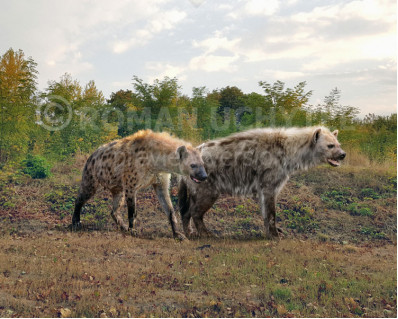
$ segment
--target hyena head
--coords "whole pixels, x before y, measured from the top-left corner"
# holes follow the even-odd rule
[[[195,149],[190,147],[188,149],[185,145],[178,147],[177,151],[176,151],[179,162],[180,168],[181,173],[185,175],[189,175],[192,180],[196,183],[200,183],[207,179],[207,174],[204,167],[204,163],[202,159],[201,155],[199,151]]]
[[[332,166],[335,167],[340,165],[340,161],[345,158],[346,154],[342,149],[340,144],[337,139],[338,130],[333,131],[332,133],[328,130],[320,128],[317,128],[313,134],[313,144],[315,147],[315,152],[316,156],[321,162],[328,163]]]

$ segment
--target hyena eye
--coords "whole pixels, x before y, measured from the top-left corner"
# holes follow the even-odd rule
[[[189,166],[193,169],[197,168],[197,165],[196,164],[192,164]]]
[[[329,144],[328,147],[330,149],[334,148],[336,146],[333,144]]]

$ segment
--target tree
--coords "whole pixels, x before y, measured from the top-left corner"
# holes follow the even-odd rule
[[[317,120],[317,122],[324,123],[331,127],[337,128],[341,128],[340,129],[353,124],[356,118],[359,113],[359,109],[355,107],[340,104],[341,92],[337,87],[331,90],[329,95],[324,97],[324,102],[322,105],[318,105],[315,111],[315,117]]]
[[[304,106],[308,101],[312,94],[312,91],[305,92],[306,81],[301,82],[292,89],[290,88],[285,89],[285,83],[278,80],[272,85],[264,81],[260,81],[259,84],[264,90],[266,94],[265,96],[267,103],[273,107],[282,108],[288,112],[294,108],[300,108]]]
[[[244,94],[240,89],[235,86],[232,87],[228,86],[220,90],[220,100],[219,98],[220,105],[219,110],[220,114],[224,114],[225,109],[237,110],[243,108],[244,105],[243,100]]]
[[[155,79],[153,84],[144,83],[142,79],[141,79],[134,75],[133,80],[133,85],[135,92],[134,92],[140,104],[143,108],[150,108],[153,115],[157,116],[159,114],[161,107],[176,107],[178,98],[180,95],[180,87],[176,78],[172,78],[166,77],[162,80]]]
[[[105,100],[101,91],[97,89],[94,81],[89,81],[83,88],[78,81],[73,79],[70,74],[65,73],[58,81],[49,81],[45,93],[41,94],[43,107],[47,109],[47,115],[50,123],[56,123],[55,127],[49,127],[50,132],[49,141],[49,147],[55,153],[62,156],[66,156],[74,153],[80,150],[87,152],[105,141],[107,136],[115,138],[117,134],[110,134],[114,127],[109,127],[103,117]]]
[[[129,111],[137,111],[136,103],[137,105],[137,98],[134,93],[130,90],[120,90],[114,93],[111,93],[110,99],[107,100],[108,105],[111,109],[108,111],[111,113],[109,119],[110,122],[118,122],[118,135],[122,137],[126,136],[132,133],[129,129],[127,119],[129,116]]]
[[[82,95],[82,101],[83,101],[85,105],[90,105],[94,107],[97,106],[101,106],[105,103],[105,99],[102,92],[98,90],[93,80],[90,80],[85,86]]]
[[[31,104],[37,89],[37,83],[36,81],[38,72],[36,68],[37,65],[31,57],[27,58],[22,50],[15,51],[11,48],[3,54],[0,59],[0,164],[10,159],[16,158],[23,154],[27,151],[30,130],[32,130],[35,111],[35,105]]]
[[[281,81],[277,81],[272,85],[266,82],[260,81],[259,84],[265,91],[265,108],[269,116],[263,117],[267,125],[274,126],[291,126],[293,125],[302,126],[307,124],[306,117],[307,111],[305,107],[313,91],[305,91],[306,82],[301,82],[293,88],[285,88],[285,83]]]
[[[49,95],[57,96],[61,97],[70,103],[78,101],[82,98],[82,88],[78,80],[73,80],[71,74],[67,73],[63,74],[58,82],[53,80],[48,82],[48,88],[45,90],[48,92],[44,95],[51,96]]]

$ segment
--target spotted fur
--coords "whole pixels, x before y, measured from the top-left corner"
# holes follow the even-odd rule
[[[176,220],[169,193],[169,185],[170,173],[186,175],[199,182],[207,177],[203,165],[200,152],[184,141],[173,137],[166,133],[156,133],[149,130],[143,130],[122,139],[111,142],[100,147],[88,158],[83,171],[81,184],[76,202],[72,223],[73,227],[80,227],[80,212],[82,207],[94,194],[100,185],[111,192],[113,196],[113,203],[112,216],[118,226],[124,231],[133,231],[136,214],[136,194],[139,189],[152,185],[156,193],[160,203],[170,222],[174,237],[183,237],[176,229]],[[124,224],[120,213],[125,198],[127,204],[129,225]]]
[[[321,127],[304,128],[254,129],[211,141],[198,146],[203,158],[208,176],[206,182],[199,186],[184,178],[180,179],[179,192],[179,204],[184,230],[187,236],[193,236],[193,231],[190,225],[190,219],[192,218],[199,236],[209,234],[203,222],[203,216],[221,194],[236,196],[255,196],[259,198],[267,238],[279,236],[275,220],[275,210],[276,198],[292,173],[299,170],[305,170],[321,163],[328,163],[333,166],[339,165],[339,161],[345,157],[345,153],[341,148],[337,140],[338,131],[330,132],[327,128]]]

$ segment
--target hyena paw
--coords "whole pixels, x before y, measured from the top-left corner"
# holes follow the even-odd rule
[[[136,237],[138,233],[137,230],[136,230],[132,228],[128,228],[127,232],[133,237]]]
[[[174,239],[181,241],[185,240],[186,239],[188,238],[183,234],[179,232],[175,232],[174,236],[173,234]]]
[[[265,234],[265,239],[273,241],[271,240],[280,240],[282,236],[282,235],[279,234],[279,232],[275,230],[275,232],[270,232]]]
[[[77,231],[82,229],[82,225],[80,221],[78,222],[72,223],[71,227],[72,231]]]
[[[199,234],[195,231],[191,230],[190,232],[186,233],[186,237],[189,239],[195,239],[199,238]]]

